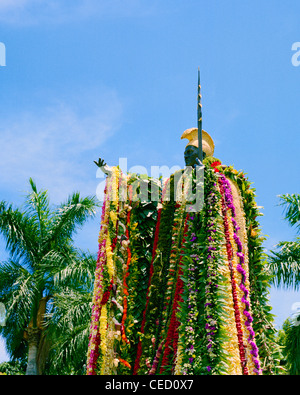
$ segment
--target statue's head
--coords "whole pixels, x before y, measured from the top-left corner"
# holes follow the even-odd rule
[[[191,145],[187,145],[187,146],[184,153],[184,157],[186,166],[193,166],[196,164],[196,160],[198,157],[198,147]],[[205,152],[203,152],[203,160],[205,157]]]
[[[193,166],[196,164],[196,160],[198,156],[198,128],[192,128],[184,131],[181,137],[181,139],[187,138],[189,142],[185,149],[184,156],[186,166]],[[214,150],[214,143],[212,139],[208,133],[202,130],[202,144],[203,160],[207,156],[213,156]]]

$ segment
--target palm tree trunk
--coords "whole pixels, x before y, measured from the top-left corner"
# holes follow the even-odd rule
[[[34,328],[28,327],[26,331],[27,332],[28,340],[28,360],[27,364],[26,375],[38,375],[37,358],[38,349],[40,334],[40,330],[36,328]]]

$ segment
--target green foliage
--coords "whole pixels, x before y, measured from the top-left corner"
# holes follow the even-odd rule
[[[300,237],[296,237],[295,241],[283,241],[277,244],[277,250],[271,250],[268,258],[270,270],[274,277],[273,279],[273,283],[276,287],[293,288],[298,291],[300,284]],[[285,220],[287,220],[291,226],[295,226],[297,233],[299,233],[300,225],[300,195],[296,194],[290,195],[280,195],[281,202],[280,205],[284,207],[285,216]]]
[[[288,194],[284,195],[280,195],[279,197],[281,200],[281,204],[284,208],[285,214],[285,219],[289,222],[291,226],[295,226],[297,230],[298,235],[299,234],[300,228],[300,194]]]
[[[293,375],[300,375],[300,315],[296,315],[296,316],[292,318],[288,318],[284,323],[281,330],[278,333],[278,342],[282,347],[282,351],[283,355],[282,364],[286,370],[286,374]]]
[[[16,361],[4,362],[0,363],[0,376],[1,374],[10,375],[24,375],[25,373],[26,368],[26,364],[17,360]]]
[[[128,307],[126,319],[124,323],[126,335],[131,345],[124,343],[116,349],[116,354],[128,362],[131,366],[131,370],[121,364],[118,367],[118,374],[131,374],[133,369],[139,340],[139,334],[137,328],[141,327],[143,317],[143,313],[146,305],[146,295],[148,286],[149,272],[152,255],[152,252],[157,215],[157,202],[149,200],[128,202],[130,206],[130,221],[129,225],[123,218],[119,218],[119,225],[122,220],[124,228],[127,226],[128,235],[130,239],[129,247],[131,252],[131,258],[126,279],[128,288],[127,305]],[[130,183],[134,182],[139,185],[141,178],[131,175]],[[147,187],[149,194],[152,188],[152,181],[150,178]],[[115,254],[124,260],[121,250],[117,250]],[[121,266],[120,275],[121,279],[124,275],[123,268]],[[123,315],[117,316],[118,321],[121,322]],[[119,233],[121,233],[123,226],[119,227]]]
[[[53,311],[55,296],[68,286],[74,286],[84,279],[92,280],[93,270],[85,271],[85,257],[72,246],[74,234],[89,218],[93,217],[98,204],[95,197],[89,197],[81,198],[79,193],[74,193],[62,204],[57,207],[50,206],[48,195],[46,191],[38,191],[35,182],[30,178],[29,183],[31,189],[26,198],[22,208],[16,208],[4,201],[0,202],[0,231],[6,242],[6,247],[11,256],[7,262],[1,262],[0,269],[0,301],[5,304],[7,311],[6,325],[0,329],[1,334],[5,337],[8,352],[12,358],[21,358],[27,351],[27,343],[24,338],[24,332],[29,324],[41,331],[39,354],[39,358],[46,359],[45,351],[49,348],[50,338],[46,340],[44,332],[44,326],[51,316],[45,318],[39,309],[42,300],[47,302],[45,308],[47,313]],[[41,361],[41,366],[45,365]]]
[[[93,276],[96,266],[96,260],[94,256],[85,253],[81,253],[73,264],[65,269],[63,275],[59,278],[59,282],[58,292],[54,294],[51,311],[46,315],[47,323],[45,331],[47,338],[51,339],[51,346],[47,364],[46,365],[46,374],[77,374],[75,375],[85,374],[85,368],[90,322],[92,307],[92,291],[94,278]]]
[[[274,276],[273,280],[273,284],[277,287],[281,287],[287,289],[293,288],[298,291],[300,283],[300,237],[297,237],[295,241],[287,241],[278,243],[277,248],[280,250],[274,251],[270,251],[269,262],[270,269]]]
[[[299,290],[300,282],[300,237],[298,236],[294,241],[283,241],[278,244],[276,250],[270,251],[268,258],[269,269],[273,276],[273,284],[277,287],[281,287],[287,289]],[[300,315],[293,320],[287,319],[285,322],[278,338],[283,348],[283,356],[290,375],[300,375],[300,324],[299,326]],[[280,195],[280,205],[283,206],[285,214],[285,220],[292,226],[296,227],[296,232],[299,236],[300,225],[300,194],[285,195]]]
[[[157,216],[157,211],[155,202],[140,202],[132,209],[132,224],[137,223],[137,227],[133,230],[130,231],[131,243],[130,247],[132,252],[132,258],[135,263],[129,266],[128,288],[129,290],[128,317],[132,316],[134,319],[134,328],[140,328],[146,303],[146,296],[148,285],[149,272],[152,255],[151,254],[153,246],[155,228]],[[136,331],[132,331],[136,334],[132,340],[131,353],[131,357],[129,361],[134,361],[137,346],[139,338]],[[126,323],[127,327],[129,325],[133,323]]]
[[[173,221],[175,205],[174,199],[172,198],[174,191],[174,176],[171,176],[168,186],[170,189],[170,201],[165,202],[161,212],[161,216],[159,226],[159,235],[156,253],[156,258],[153,263],[153,272],[149,289],[149,302],[146,314],[147,318],[144,331],[144,336],[142,339],[142,346],[145,351],[143,358],[148,358],[152,361],[155,356],[155,353],[159,339],[157,335],[161,328],[161,324],[160,317],[162,312],[160,307],[162,304],[164,297],[165,287],[169,262],[169,258],[171,246],[172,229],[171,225]],[[151,341],[154,336],[156,347],[152,347]],[[143,359],[140,366],[145,366],[145,362]]]

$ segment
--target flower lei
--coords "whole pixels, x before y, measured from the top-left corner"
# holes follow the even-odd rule
[[[129,341],[126,336],[125,329],[125,324],[127,317],[127,312],[128,308],[127,299],[129,295],[128,291],[127,278],[129,275],[129,267],[131,260],[131,250],[129,245],[128,243],[127,250],[127,255],[126,270],[123,279],[123,295],[124,293],[123,302],[123,313],[121,325],[121,329],[122,339],[129,345]],[[126,235],[128,241],[129,239],[129,230],[128,230],[130,223],[130,215],[131,211],[128,211],[127,216],[127,220]]]
[[[223,244],[224,238],[222,224],[222,216],[220,212],[220,194],[217,183],[217,177],[213,169],[205,168],[205,204],[201,213],[192,216],[192,220],[190,224],[188,241],[185,245],[185,255],[184,259],[191,270],[185,274],[186,279],[192,272],[195,282],[195,291],[194,295],[196,303],[194,310],[197,315],[197,321],[194,334],[195,342],[194,346],[186,348],[186,353],[181,356],[181,364],[189,369],[179,371],[179,366],[175,366],[179,374],[193,372],[193,374],[224,374],[228,369],[227,351],[221,346],[226,342],[227,334],[223,329],[226,318],[224,314],[224,301],[226,297],[226,291],[222,285],[223,279],[220,268],[224,261]]]
[[[155,253],[157,248],[159,232],[161,216],[162,207],[159,207],[156,227],[155,234],[153,249],[152,258],[150,266],[150,268],[148,286],[146,298],[146,305],[143,313],[143,317],[140,331],[141,337],[144,333],[144,329],[146,322],[146,313],[149,303],[150,296],[149,295],[149,290],[153,273],[153,266],[155,257]],[[140,366],[140,360],[142,353],[142,343],[140,338],[138,345],[136,358],[135,362],[133,374],[137,374],[138,371]]]
[[[115,269],[113,255],[113,250],[116,244],[117,217],[116,212],[119,208],[118,199],[118,195],[120,172],[118,168],[113,168],[113,172],[112,177],[106,179],[105,196],[102,208],[101,223],[101,228],[99,236],[99,247],[95,274],[92,315],[90,330],[87,360],[87,375],[95,375],[97,371],[97,365],[101,366],[99,371],[103,374],[106,361],[111,359],[112,351],[108,346],[112,347],[113,345],[108,333],[107,326],[109,321],[110,311],[108,303],[114,283],[114,277]],[[115,215],[110,215],[113,211]]]
[[[101,311],[101,301],[103,289],[102,285],[103,275],[103,269],[106,262],[106,241],[105,237],[107,233],[108,209],[108,200],[109,196],[108,189],[108,183],[106,183],[105,192],[105,199],[102,206],[101,224],[101,228],[99,238],[99,245],[96,268],[95,274],[94,287],[93,302],[91,322],[90,330],[88,351],[87,360],[87,375],[96,375],[96,366],[99,355],[100,334],[99,331],[99,322]]]
[[[141,336],[138,346],[136,359],[133,374],[138,374],[145,373],[149,370],[150,362],[155,355],[154,354],[159,338],[156,334],[161,327],[160,312],[158,307],[163,301],[164,288],[161,279],[165,278],[162,272],[167,270],[169,253],[167,252],[168,246],[168,240],[171,234],[170,229],[168,225],[174,214],[174,203],[171,199],[164,206],[161,204],[158,208],[158,214],[151,260],[149,278],[146,301],[146,306],[144,310],[142,324],[140,332]],[[168,191],[173,194],[174,178],[171,176],[165,183],[162,193],[161,200],[163,202]]]
[[[243,250],[243,246],[238,235],[239,228],[235,219],[236,215],[230,184],[224,175],[220,175],[219,180],[220,188],[225,201],[223,202],[231,212],[231,219],[234,229],[233,237],[238,249],[236,254],[239,259],[239,263],[236,267],[236,269],[241,275],[242,279],[239,285],[240,289],[244,292],[241,301],[245,306],[243,313],[246,318],[245,325],[249,333],[248,342],[252,348],[250,352],[251,353],[253,362],[255,366],[254,373],[259,374],[261,370],[260,367],[260,363],[258,359],[258,349],[254,341],[255,333],[251,324],[253,320],[250,310],[250,303],[248,300],[249,291],[246,287],[246,271],[243,267],[245,260]],[[245,351],[242,341],[243,333],[240,326],[241,324],[239,314],[236,309],[237,324],[240,352],[244,375],[249,373],[246,367]],[[230,267],[233,287],[234,301],[236,297],[236,288],[233,270],[234,270],[232,266]],[[232,249],[230,250],[231,243],[227,236],[227,243],[231,260],[232,262]],[[227,220],[226,215],[224,218],[224,223],[226,228],[225,235],[229,235]],[[235,310],[237,303],[235,300]]]
[[[227,167],[224,171],[225,176],[238,186],[240,193],[245,215],[247,220],[246,225],[246,233],[248,249],[248,256],[244,256],[248,259],[249,274],[247,273],[249,280],[251,291],[249,295],[253,319],[252,326],[255,333],[255,342],[259,351],[260,359],[264,360],[263,369],[263,374],[275,374],[281,370],[280,364],[280,349],[276,341],[275,336],[276,331],[273,325],[274,319],[270,312],[268,293],[268,289],[270,285],[270,276],[266,268],[266,262],[264,250],[262,244],[265,238],[262,236],[260,226],[257,217],[262,216],[255,201],[255,189],[253,188],[243,172],[239,172],[231,167]]]
[[[226,201],[224,185],[225,181],[224,182],[225,177],[219,177],[219,185],[222,197],[222,211],[224,223],[225,236],[226,242],[226,247],[228,258],[229,267],[231,280],[233,301],[234,305],[235,319],[237,331],[239,349],[242,368],[243,374],[248,376],[248,369],[246,365],[246,361],[245,350],[243,342],[243,332],[242,328],[239,308],[238,301],[237,290],[235,276],[233,264],[233,250],[230,241],[229,227],[228,223]]]
[[[170,262],[167,286],[168,285],[165,298],[169,305],[172,300],[169,323],[160,370],[160,374],[172,373],[170,367],[172,364],[170,358],[176,355],[178,339],[178,326],[179,328],[178,311],[179,305],[182,300],[183,284],[182,277],[183,273],[182,268],[182,263],[183,251],[182,246],[185,242],[187,227],[187,220],[188,218],[185,214],[185,205],[181,205],[177,204],[174,219],[173,229],[172,246],[170,257]],[[180,235],[182,231],[182,237]]]
[[[220,336],[220,320],[221,322],[220,312],[217,313],[218,308],[221,290],[219,287],[220,280],[218,272],[218,267],[222,260],[222,251],[221,247],[222,243],[222,233],[220,234],[218,202],[220,198],[215,177],[210,173],[207,177],[207,187],[209,190],[206,197],[207,206],[206,210],[205,227],[206,233],[205,237],[207,241],[207,251],[205,256],[206,262],[206,276],[207,278],[205,287],[204,310],[205,324],[206,346],[207,358],[209,363],[206,367],[207,373],[211,374],[215,373],[218,365],[221,365],[220,357],[221,351],[218,339]]]
[[[87,374],[216,374],[258,374],[262,372],[259,359],[264,360],[264,369],[273,369],[270,347],[266,340],[269,334],[264,322],[268,326],[264,289],[267,279],[260,261],[262,252],[257,224],[254,217],[258,211],[245,178],[229,169],[224,169],[219,161],[213,160],[212,165],[205,168],[204,206],[202,212],[186,215],[183,204],[176,204],[172,199],[159,205],[151,221],[147,221],[148,215],[147,206],[140,203],[127,204],[119,201],[118,192],[121,174],[116,168],[111,178],[107,180],[105,199],[102,208],[98,255],[95,275],[92,314],[87,359]],[[172,189],[172,181],[165,185],[164,194],[167,188]],[[239,189],[229,182],[228,178],[237,183]],[[237,190],[239,202],[236,206]],[[261,328],[267,333],[264,337]]]
[[[196,355],[195,352],[196,338],[196,328],[198,316],[197,301],[197,295],[198,291],[197,286],[197,267],[199,263],[199,257],[195,254],[191,254],[190,259],[183,259],[183,270],[182,279],[185,278],[183,289],[182,299],[187,301],[185,303],[181,302],[179,311],[178,312],[178,316],[180,316],[184,323],[181,327],[181,339],[183,335],[183,329],[185,332],[185,352],[182,363],[182,374],[186,375],[194,373],[194,367]],[[191,214],[187,217],[187,221],[185,229],[186,234],[184,246],[184,249],[189,248],[194,249],[195,242],[197,239],[196,235],[193,231],[193,222],[195,219],[195,214]]]
[[[117,273],[116,283],[121,285],[117,292],[118,298],[114,303],[119,309],[122,315],[118,319],[117,325],[120,327],[121,334],[115,343],[115,353],[119,361],[121,359],[127,363],[118,364],[117,374],[130,374],[136,357],[136,352],[138,345],[138,331],[141,325],[142,317],[141,311],[143,311],[146,300],[145,277],[149,270],[149,263],[144,248],[145,243],[150,244],[153,242],[152,237],[151,227],[156,223],[155,218],[156,205],[151,203],[147,204],[134,200],[132,183],[138,184],[141,181],[135,176],[131,176],[127,181],[129,201],[123,205],[123,209],[119,216],[119,222],[120,226],[118,234],[120,249],[115,251],[117,265],[119,262],[119,269]],[[139,225],[143,225],[142,220],[146,215],[149,220],[147,229]]]

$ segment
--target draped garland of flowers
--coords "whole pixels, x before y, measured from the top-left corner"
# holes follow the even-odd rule
[[[276,374],[280,369],[279,365],[281,355],[280,348],[276,342],[275,335],[276,331],[273,325],[273,317],[271,313],[271,308],[269,304],[269,290],[271,277],[267,269],[267,261],[263,246],[264,237],[262,234],[257,218],[262,215],[255,201],[255,189],[251,187],[251,183],[243,172],[235,170],[231,165],[222,170],[228,181],[235,184],[239,192],[243,210],[245,226],[245,233],[244,237],[247,241],[243,245],[247,248],[247,252],[244,257],[248,264],[248,279],[250,286],[249,300],[251,304],[253,322],[252,327],[255,333],[255,339],[258,349],[262,366],[263,374]]]
[[[274,337],[275,332],[268,302],[268,289],[270,277],[266,271],[262,244],[263,240],[257,219],[260,214],[255,202],[255,194],[244,174],[230,167],[224,167],[216,158],[207,158],[205,162],[204,183],[204,206],[199,212],[189,212],[186,200],[176,201],[174,180],[178,179],[177,174],[173,175],[162,185],[159,180],[129,174],[125,175],[117,168],[113,168],[112,175],[107,180],[102,210],[98,257],[95,275],[93,303],[87,361],[87,374],[184,375],[249,375],[272,374],[276,372],[279,353]],[[148,198],[135,199],[146,179],[148,186]],[[126,202],[119,198],[120,184],[126,182],[128,194]],[[159,189],[160,202],[151,201],[150,195],[153,185]]]

